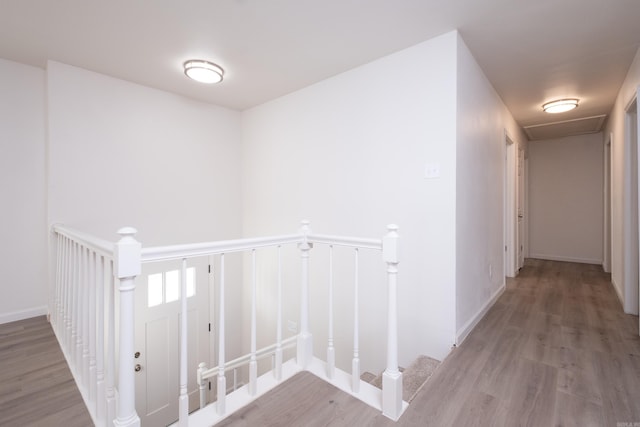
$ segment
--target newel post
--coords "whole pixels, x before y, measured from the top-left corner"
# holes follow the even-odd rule
[[[141,244],[135,239],[136,229],[129,227],[119,229],[118,234],[122,237],[116,245],[115,258],[115,271],[120,282],[119,289],[120,295],[119,332],[119,368],[117,418],[113,421],[115,427],[140,427],[140,421],[135,408],[135,373],[134,368],[135,336],[135,279],[141,270]]]
[[[398,226],[392,224],[387,227],[388,232],[383,239],[383,258],[387,266],[388,295],[387,302],[387,365],[382,380],[382,400],[383,414],[389,418],[396,420],[401,416],[403,404],[402,399],[402,374],[398,368],[398,326],[397,295],[398,251]]]
[[[301,227],[300,232],[304,240],[297,245],[301,252],[301,294],[300,317],[300,330],[297,341],[297,362],[303,369],[307,367],[313,355],[313,346],[312,335],[309,328],[309,252],[314,245],[308,241],[308,236],[311,232],[310,226],[310,222],[305,220],[301,222]]]

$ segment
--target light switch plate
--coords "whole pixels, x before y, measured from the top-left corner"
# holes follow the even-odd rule
[[[425,179],[430,179],[439,178],[440,176],[440,167],[439,163],[428,163],[427,165],[426,163],[424,175]]]

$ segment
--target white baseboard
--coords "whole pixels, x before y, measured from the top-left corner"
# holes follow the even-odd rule
[[[615,290],[622,307],[624,307],[624,301],[622,291],[619,287],[615,281],[615,280],[612,276],[611,281],[611,282]]]
[[[8,323],[21,320],[48,314],[48,306],[42,306],[23,310],[15,311],[7,313],[0,313],[0,324]]]
[[[536,259],[549,260],[556,261],[571,262],[588,264],[592,264],[603,265],[603,259],[597,259],[573,257],[561,256],[545,254],[539,254],[533,253],[528,257]]]
[[[456,338],[456,345],[459,346],[475,327],[488,311],[495,303],[505,290],[507,285],[503,283],[494,293],[491,297],[473,317],[468,321],[465,324],[457,333]]]

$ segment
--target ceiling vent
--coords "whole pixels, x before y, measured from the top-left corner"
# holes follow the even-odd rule
[[[530,140],[545,140],[600,132],[605,122],[606,115],[599,115],[590,117],[547,123],[522,127]]]

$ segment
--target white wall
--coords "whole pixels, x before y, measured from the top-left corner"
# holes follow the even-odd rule
[[[628,197],[625,198],[625,191],[629,191],[630,180],[628,167],[626,163],[629,159],[630,148],[625,142],[625,110],[631,101],[637,94],[640,83],[640,49],[639,49],[622,85],[608,119],[605,134],[613,133],[613,137],[611,145],[612,173],[611,242],[612,281],[623,303],[625,311],[629,313],[637,312],[638,303],[637,298],[633,298],[631,293],[627,298],[624,293],[632,290],[628,288],[635,285],[629,283],[625,286],[629,274],[624,272],[633,263],[627,258],[625,247],[631,234],[629,230],[625,230],[625,221],[628,217],[628,211],[625,213],[625,199],[628,203]]]
[[[45,209],[46,197],[45,170],[45,126],[44,93],[45,76],[43,70],[0,59],[0,145],[2,149],[0,156],[0,198],[2,202],[0,213],[0,271],[4,272],[0,285],[0,323],[8,322],[45,314],[47,301],[46,293],[47,285],[46,264],[47,237]]]
[[[49,174],[48,179],[48,224],[59,222],[112,241],[117,239],[116,231],[125,224],[138,228],[138,238],[144,246],[162,245],[234,238],[241,236],[240,113],[55,62],[48,62],[47,77]],[[229,313],[240,311],[241,288],[228,286],[226,297]],[[228,344],[232,354],[241,334],[233,327],[237,324],[229,321]],[[242,271],[239,267],[234,270],[238,281]]]
[[[364,236],[382,236],[388,223],[398,223],[401,235],[401,258],[399,268],[400,340],[400,362],[406,364],[420,352],[441,359],[447,354],[454,340],[455,254],[455,149],[456,33],[452,32],[339,75],[243,113],[244,234],[249,235],[291,232],[301,219],[310,219],[315,232]],[[364,346],[376,336],[383,336],[384,300],[363,286],[362,294],[371,319],[361,336]],[[438,179],[425,180],[424,171],[426,163],[439,163],[441,175]],[[362,360],[365,369],[381,369],[385,354],[373,354],[374,360]],[[335,300],[348,312],[350,293],[347,284]],[[319,292],[312,298],[312,310],[326,307],[326,294]],[[347,314],[337,318],[336,329],[346,332],[353,321]],[[327,343],[322,330],[315,339],[315,351],[322,356]],[[384,292],[384,283],[374,282],[366,284]],[[378,260],[377,267],[385,274]]]
[[[49,62],[47,73],[48,118],[49,126],[49,196],[48,223],[60,222],[111,240],[117,237],[116,230],[125,224],[140,228],[138,236],[144,245],[170,244],[238,237],[241,231],[240,204],[240,116],[238,112],[214,106],[55,62]]]
[[[457,341],[462,341],[504,288],[504,232],[503,183],[505,171],[505,130],[516,143],[525,140],[519,128],[468,49],[463,40],[459,36],[457,54],[457,102],[456,197],[456,331]]]
[[[532,258],[599,264],[603,262],[603,137],[601,133],[540,141],[529,142],[529,219],[530,235],[529,250]]]

